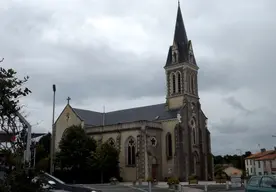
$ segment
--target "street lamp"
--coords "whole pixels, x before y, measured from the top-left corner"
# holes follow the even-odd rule
[[[53,174],[54,170],[54,165],[53,161],[54,157],[55,141],[55,124],[54,120],[55,116],[55,105],[56,87],[54,83],[53,86],[53,112],[52,116],[53,114],[52,119],[52,131],[51,144],[50,157],[51,155],[50,160],[50,174]]]

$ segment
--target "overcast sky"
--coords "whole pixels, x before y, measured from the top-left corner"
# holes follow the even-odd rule
[[[27,85],[33,93],[21,103],[26,104],[25,111],[36,132],[48,132],[51,128],[52,102],[52,83],[57,84],[57,110],[57,117],[66,104],[68,95],[72,98],[71,103],[73,107],[101,111],[105,104],[106,111],[160,103],[165,102],[165,73],[163,67],[165,63],[168,49],[172,43],[177,7],[177,1],[167,0],[142,0],[136,1],[119,0],[0,0],[0,56],[5,58],[4,66],[16,69],[20,76],[29,75],[31,79]],[[276,21],[276,0],[181,0],[181,7],[188,36],[192,40],[197,62],[200,68],[199,77],[200,97],[203,109],[209,120],[209,128],[212,134],[212,146],[214,154],[237,153],[237,149],[256,151],[261,147],[272,148],[276,143],[276,138],[272,138],[271,134],[276,134],[276,89],[274,83],[276,79]]]

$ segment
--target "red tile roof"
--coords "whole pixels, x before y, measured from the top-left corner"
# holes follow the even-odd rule
[[[269,151],[261,152],[260,152],[253,154],[246,158],[247,159],[254,159],[262,157],[276,152],[275,150],[267,150]]]
[[[256,159],[254,160],[272,160],[276,159],[276,153],[272,154],[269,154]]]

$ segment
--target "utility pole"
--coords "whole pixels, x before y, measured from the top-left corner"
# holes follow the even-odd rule
[[[56,87],[54,83],[53,86],[53,107],[52,122],[52,132],[51,143],[50,158],[50,174],[53,174],[54,170],[54,165],[53,161],[54,157],[55,145],[55,124],[54,120],[55,116],[55,105]]]

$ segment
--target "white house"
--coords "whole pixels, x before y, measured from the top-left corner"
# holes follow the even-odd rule
[[[276,153],[274,153],[272,154],[266,155],[255,160],[256,164],[260,165],[260,167],[257,172],[257,173],[268,174],[276,174]]]
[[[265,171],[267,170],[267,163],[261,159],[269,155],[274,154],[276,153],[275,148],[274,150],[270,150],[266,151],[266,149],[261,149],[261,151],[257,153],[251,155],[245,159],[245,164],[247,175],[251,176],[252,175],[263,175],[269,172]]]

